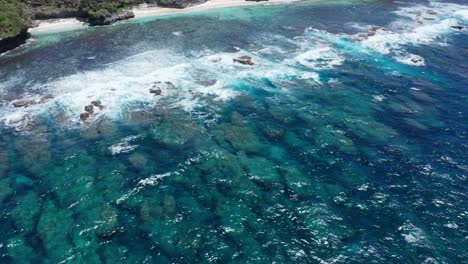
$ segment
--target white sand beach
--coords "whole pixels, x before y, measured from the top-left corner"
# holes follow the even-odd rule
[[[249,6],[260,5],[268,5],[284,3],[296,2],[299,0],[274,0],[255,2],[256,1],[234,0],[208,0],[207,2],[182,9],[172,8],[152,7],[148,7],[142,6],[138,7],[133,10],[136,18],[158,16],[171,14],[186,13],[197,11],[201,11],[206,10],[223,8],[232,7]]]
[[[40,20],[34,21],[39,24],[37,25],[39,26],[29,29],[30,34],[51,32],[69,30],[74,29],[86,26],[87,25],[83,22],[75,18],[66,18],[64,19],[54,19]]]

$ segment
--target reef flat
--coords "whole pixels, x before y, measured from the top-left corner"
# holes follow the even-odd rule
[[[468,6],[463,1],[439,2],[415,1],[330,1],[326,3],[302,2],[280,5],[228,8],[129,20],[109,27],[82,27],[69,31],[35,33],[26,45],[0,55],[0,263],[465,263],[467,243],[467,185],[468,157],[467,122],[468,74],[467,46]]]

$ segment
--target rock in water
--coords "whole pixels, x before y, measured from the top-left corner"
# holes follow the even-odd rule
[[[155,95],[161,95],[162,91],[160,90],[162,89],[156,88],[157,89],[153,88],[151,90],[150,88],[150,93],[154,94]]]
[[[459,25],[454,25],[456,26],[451,26],[451,28],[455,29],[460,30],[460,31],[464,29],[464,27]]]
[[[0,53],[7,52],[5,51],[11,50],[25,43],[26,43],[27,39],[31,36],[27,29],[23,29],[18,35],[10,37],[4,38],[0,38]]]
[[[14,107],[18,108],[31,106],[31,105],[35,104],[35,101],[29,100],[17,100],[19,101],[15,101],[12,103]]]
[[[91,104],[92,105],[96,107],[100,110],[101,110],[105,107],[101,104],[103,103],[99,100],[94,100],[96,101],[92,101]]]
[[[252,61],[250,56],[240,56],[242,57],[235,58],[234,57],[233,62],[235,62],[246,65],[251,65],[251,66],[255,64]]]
[[[411,62],[415,64],[419,64],[423,62],[423,59],[420,57],[413,57],[412,59],[411,57]]]
[[[94,108],[92,104],[90,105],[86,105],[84,108],[85,112],[89,113],[90,115],[94,113]]]
[[[85,120],[89,119],[90,115],[88,112],[83,112],[85,113],[80,114],[80,119],[83,121],[87,121]]]
[[[372,32],[376,32],[380,30],[383,30],[383,27],[379,26],[374,26],[370,28],[371,33]]]

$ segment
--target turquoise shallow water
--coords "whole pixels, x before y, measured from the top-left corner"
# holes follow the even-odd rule
[[[468,26],[468,6],[461,1],[457,3],[420,1],[396,3],[386,1],[356,2],[337,1],[324,4],[299,3],[279,6],[226,9],[187,15],[129,21],[118,25],[39,35],[25,46],[0,57],[0,263],[467,263],[467,131],[468,35],[450,27],[456,25]],[[94,107],[94,112],[85,124],[78,117],[92,100],[101,100],[103,108]],[[232,59],[243,55],[251,56],[255,66],[235,64]],[[30,100],[30,107],[13,107],[18,100]],[[161,88],[161,96],[148,93],[153,84]],[[372,25],[386,28],[371,30]]]

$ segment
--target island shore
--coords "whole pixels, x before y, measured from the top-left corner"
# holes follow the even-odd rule
[[[135,19],[147,17],[153,17],[176,14],[196,12],[197,11],[204,11],[214,9],[233,7],[267,5],[297,2],[302,0],[277,0],[261,1],[229,0],[209,0],[207,2],[181,9],[179,8],[169,8],[143,5],[136,7],[132,10],[135,15]],[[34,28],[29,29],[30,34],[53,32],[71,30],[87,26],[87,24],[75,18],[65,18],[63,19],[37,20],[38,26]]]

